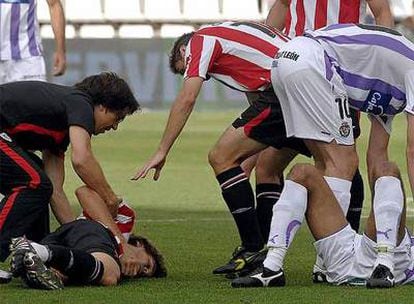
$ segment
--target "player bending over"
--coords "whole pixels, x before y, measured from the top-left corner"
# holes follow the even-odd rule
[[[327,270],[327,282],[338,285],[343,284],[363,284],[370,288],[387,288],[392,287],[396,284],[405,284],[413,281],[413,273],[414,259],[412,255],[413,248],[410,235],[405,226],[406,217],[405,208],[405,200],[399,170],[394,163],[385,162],[374,173],[375,180],[373,206],[366,226],[365,233],[361,235],[352,230],[347,222],[339,204],[320,172],[314,166],[301,164],[295,165],[289,175],[279,201],[274,208],[270,236],[268,242],[269,251],[263,265],[247,275],[233,280],[232,287],[251,287],[284,286],[285,282],[283,263],[287,251],[298,229],[301,225],[305,216],[310,230],[316,241],[314,245],[318,254],[322,259]]]
[[[90,203],[98,210],[105,206],[89,199],[97,194],[85,186],[77,190],[77,196],[83,207],[87,218],[81,218],[61,226],[54,232],[47,236],[38,243],[29,241],[24,237],[14,238],[10,247],[12,253],[11,270],[14,276],[20,276],[29,287],[44,289],[61,289],[65,284],[84,285],[101,285],[105,286],[116,285],[122,277],[163,277],[167,274],[162,255],[145,237],[131,235],[135,218],[135,213],[127,204],[121,203],[118,210],[118,216],[114,220],[118,230],[122,232],[123,237],[129,242],[122,245],[120,241],[109,228],[100,222],[89,219]],[[119,259],[125,250],[131,251],[134,260],[122,267]],[[96,213],[94,213],[94,219],[98,219]]]

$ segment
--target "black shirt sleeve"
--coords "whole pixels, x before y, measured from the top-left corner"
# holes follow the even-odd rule
[[[70,95],[66,98],[65,103],[67,115],[67,119],[68,127],[73,126],[78,126],[84,128],[91,136],[94,132],[95,128],[94,115],[94,111],[92,103],[89,96],[80,92],[77,92]]]

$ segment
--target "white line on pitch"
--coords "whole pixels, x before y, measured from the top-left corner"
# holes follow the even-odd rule
[[[229,217],[227,218],[193,218],[195,219],[189,218],[182,218],[160,219],[141,219],[137,221],[139,222],[152,222],[165,223],[186,222],[200,221],[203,222],[218,222],[229,221],[233,220]],[[407,217],[414,217],[414,207],[407,207]],[[407,202],[412,205],[413,200],[414,201],[412,197],[408,197]],[[368,210],[367,212],[366,210],[367,214],[364,214],[360,217],[363,219],[367,219],[368,217]]]
[[[197,218],[193,219],[181,218],[175,218],[171,219],[148,219],[138,220],[138,222],[173,222],[171,223],[178,222],[182,222],[199,221],[214,222],[229,221],[232,219],[230,218]]]

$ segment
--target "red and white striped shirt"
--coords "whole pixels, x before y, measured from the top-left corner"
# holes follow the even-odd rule
[[[289,39],[274,29],[263,24],[251,22],[225,22],[218,24],[204,27],[195,32],[188,44],[186,50],[185,60],[186,64],[185,79],[193,77],[200,77],[207,80],[210,76],[230,87],[244,92],[261,91],[265,90],[271,84],[270,73],[272,62],[279,48]]]
[[[289,10],[286,17],[285,30],[285,34],[290,37],[301,36],[305,30],[315,30],[331,24],[344,23],[362,23],[366,13],[366,0],[361,0],[290,0]]]

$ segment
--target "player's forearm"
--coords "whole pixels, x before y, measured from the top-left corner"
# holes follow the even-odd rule
[[[386,0],[367,0],[368,4],[372,12],[375,19],[375,23],[378,25],[389,27],[391,28],[394,27],[394,20],[390,7],[389,2]]]
[[[159,146],[158,150],[166,155],[169,151],[180,134],[186,123],[193,109],[195,102],[195,96],[183,96],[180,94],[177,99],[172,106],[162,139]]]
[[[56,218],[60,224],[64,224],[73,221],[75,218],[71,207],[68,199],[63,190],[63,189],[56,191],[54,188],[54,190],[50,204],[53,212]]]
[[[112,215],[107,207],[105,203],[102,199],[97,193],[86,187],[82,187],[77,189],[75,193],[77,198],[81,205],[84,212],[93,220],[98,221],[102,223],[109,228],[112,233],[120,239],[122,243],[127,243],[123,236],[121,232],[115,222]]]
[[[51,24],[53,32],[54,32],[56,47],[56,52],[60,52],[64,53],[66,52],[65,39],[65,18],[63,8],[60,2],[61,1],[53,1],[50,7]]]
[[[116,205],[117,206],[122,199],[118,198],[107,181],[101,168],[99,164],[92,153],[90,152],[83,155],[76,155],[74,152],[72,155],[72,163],[75,171],[86,185],[95,191],[104,201],[107,206],[113,211],[111,208]]]
[[[395,24],[394,25],[394,20],[392,15],[390,11],[384,11],[379,15],[375,17],[375,23],[378,25],[385,26],[391,28],[393,28]]]
[[[64,155],[56,155],[47,150],[42,152],[43,158],[44,167],[45,171],[49,178],[53,186],[53,192],[50,204],[53,212],[60,225],[74,220],[74,216],[71,209],[69,201],[63,189],[64,179],[65,179],[64,162]]]
[[[283,1],[279,0],[276,0],[271,9],[270,9],[266,19],[266,24],[274,27],[279,30],[283,30],[285,26],[285,22],[286,16],[288,9],[288,4]]]

